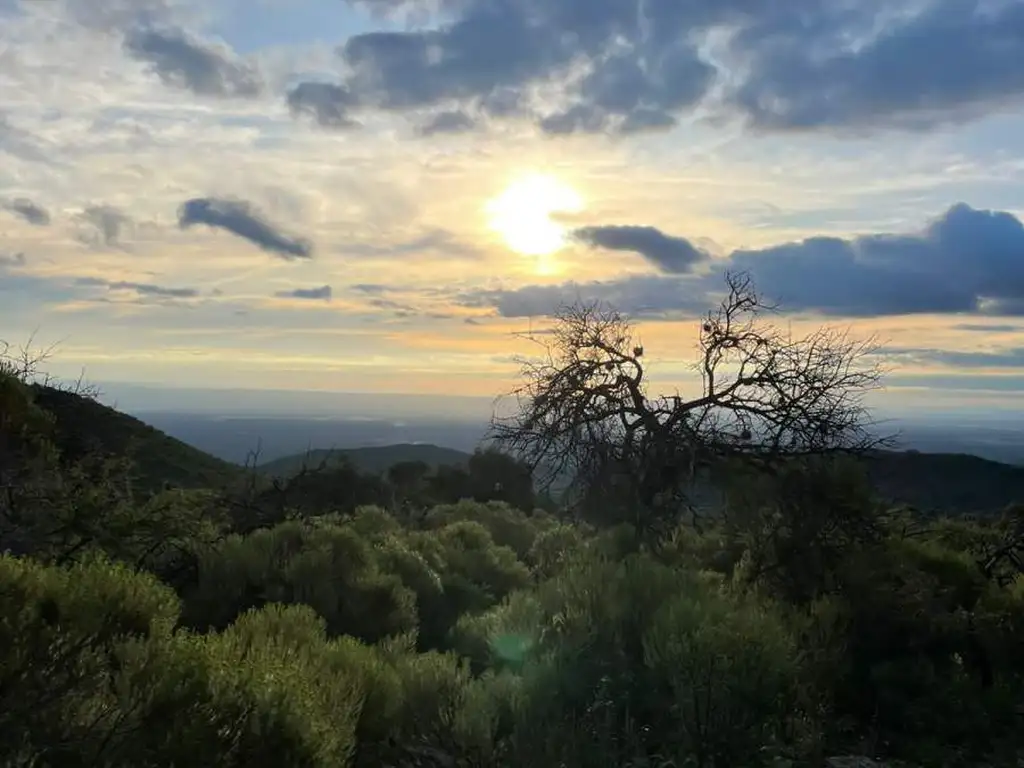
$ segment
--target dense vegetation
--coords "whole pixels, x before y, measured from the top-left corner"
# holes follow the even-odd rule
[[[464,466],[471,457],[465,452],[430,444],[408,443],[343,449],[317,449],[259,464],[260,470],[266,474],[279,477],[289,477],[309,465],[335,462],[339,460],[345,460],[364,472],[377,474],[388,470],[396,464],[414,461],[421,462],[431,468],[442,466]]]
[[[344,463],[301,472],[291,481],[229,478],[221,488],[139,487],[129,457],[70,447],[53,402],[9,364],[0,373],[0,624],[0,764],[11,766],[367,766],[637,766],[821,766],[829,755],[858,754],[924,766],[1017,766],[1021,756],[1024,691],[1024,507],[988,518],[921,519],[878,503],[858,463],[826,451],[789,456],[769,471],[729,454],[723,513],[711,519],[669,518],[659,497],[657,534],[645,519],[584,510],[540,509],[528,466],[494,451],[480,452],[458,471],[407,463],[373,476]]]

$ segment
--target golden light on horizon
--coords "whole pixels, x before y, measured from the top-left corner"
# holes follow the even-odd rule
[[[488,202],[486,208],[489,227],[502,237],[509,248],[523,255],[541,257],[549,256],[563,247],[567,239],[567,228],[551,216],[557,213],[577,213],[583,209],[583,199],[573,188],[551,175],[538,173],[519,177],[510,182],[502,193]],[[540,259],[537,268],[550,269],[549,259]]]

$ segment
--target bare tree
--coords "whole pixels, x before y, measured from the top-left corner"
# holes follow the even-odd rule
[[[97,386],[86,382],[84,368],[76,380],[69,382],[62,381],[42,371],[42,366],[53,357],[59,346],[58,342],[43,348],[35,348],[35,332],[24,345],[16,347],[0,338],[0,375],[11,376],[25,384],[33,384],[95,400],[102,394]]]
[[[604,498],[641,527],[672,522],[688,505],[687,489],[699,471],[734,459],[769,470],[792,457],[864,452],[885,442],[872,435],[862,395],[879,385],[882,369],[869,361],[875,342],[854,340],[844,332],[824,328],[799,339],[763,320],[775,308],[765,304],[746,273],[726,276],[728,292],[717,309],[708,313],[701,324],[697,365],[703,386],[697,395],[648,396],[641,346],[627,317],[597,304],[578,304],[561,309],[540,358],[523,360],[523,384],[512,393],[519,405],[515,416],[493,419],[492,435],[505,450],[529,462],[542,486],[559,477],[571,477],[579,498]]]

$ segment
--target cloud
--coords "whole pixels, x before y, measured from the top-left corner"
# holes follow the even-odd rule
[[[552,316],[561,308],[579,303],[599,302],[638,318],[652,318],[700,313],[707,308],[707,293],[703,285],[673,277],[657,275],[644,275],[606,281],[595,281],[584,283],[570,282],[553,285],[529,285],[514,289],[481,290],[461,292],[455,298],[456,303],[471,308],[494,308],[500,316],[508,318]]]
[[[421,136],[427,137],[440,134],[458,134],[470,131],[477,127],[478,123],[472,116],[461,110],[444,111],[435,115],[417,129]]]
[[[1014,307],[1024,299],[1024,226],[1013,214],[975,209],[963,203],[955,205],[917,234],[877,234],[848,239],[821,237],[754,251],[735,251],[728,259],[729,268],[750,271],[763,291],[794,311],[812,311],[830,315],[873,316],[924,313],[958,313],[1015,314]]]
[[[672,274],[681,274],[689,272],[695,265],[708,259],[708,254],[695,246],[685,238],[669,236],[654,227],[639,226],[607,225],[585,227],[574,230],[573,235],[576,239],[592,247],[609,250],[634,252],[642,256],[664,272]]]
[[[329,301],[332,296],[332,290],[330,285],[324,285],[320,287],[307,289],[302,288],[285,291],[276,292],[275,296],[281,298],[291,298],[307,300],[320,300]]]
[[[373,31],[352,36],[339,51],[353,74],[349,85],[368,102],[389,110],[410,110],[459,103],[492,115],[486,102],[498,91],[513,92],[530,103],[542,131],[556,135],[602,132],[625,134],[670,128],[702,106],[716,110],[718,115],[740,113],[761,130],[862,128],[877,125],[922,128],[944,121],[976,117],[1024,98],[1024,8],[1020,3],[971,0],[833,3],[816,0],[764,4],[750,0],[525,0],[497,3],[490,0],[412,1],[380,0],[363,4],[386,12],[419,12],[424,21],[432,7],[442,10],[437,25],[408,31]],[[539,88],[548,95],[535,99]]]
[[[355,284],[349,287],[351,290],[365,294],[378,296],[386,293],[389,289],[388,285],[380,284],[361,283],[363,284]]]
[[[133,292],[140,296],[145,296],[161,298],[193,298],[199,296],[198,288],[170,288],[153,284],[122,281],[110,281],[99,278],[88,277],[76,279],[75,284],[81,286],[105,287],[110,291],[126,291]]]
[[[51,217],[49,213],[46,209],[27,198],[22,197],[6,200],[0,200],[0,209],[6,210],[17,215],[29,223],[38,226],[48,226],[51,222]]]
[[[125,34],[124,49],[133,57],[148,64],[150,70],[168,85],[189,90],[198,95],[226,98],[253,98],[263,93],[265,84],[260,72],[252,65],[239,60],[226,45],[201,40],[178,28],[136,28]]]
[[[355,97],[349,89],[343,86],[326,82],[304,81],[292,88],[287,95],[287,105],[294,116],[309,115],[322,127],[334,129],[347,129],[359,127],[360,123],[349,116],[349,112],[357,103]]]
[[[0,152],[5,152],[19,159],[49,165],[55,164],[43,141],[33,133],[11,123],[7,116],[0,112]]]
[[[928,363],[957,368],[1024,368],[1024,346],[996,351],[962,351],[922,348],[887,348],[886,353],[917,364]]]
[[[412,256],[433,251],[441,253],[448,259],[460,258],[473,259],[479,258],[481,253],[474,245],[459,241],[454,234],[446,230],[437,228],[428,230],[422,234],[412,238],[391,243],[365,242],[350,242],[341,244],[338,249],[347,256],[364,257],[381,257]]]
[[[951,326],[953,330],[977,333],[995,333],[999,334],[1006,333],[1014,333],[1024,331],[1024,325],[1014,324],[974,323],[962,323]]]
[[[152,22],[168,23],[196,16],[188,0],[65,0],[59,5],[70,19],[86,28],[103,32],[130,28],[142,22]]]
[[[955,205],[916,234],[871,234],[848,239],[822,236],[755,250],[738,250],[724,258],[709,260],[710,271],[701,274],[655,275],[581,284],[541,285],[460,294],[457,300],[469,306],[494,308],[500,315],[511,317],[548,315],[562,305],[580,300],[601,300],[631,314],[650,316],[698,312],[713,305],[722,287],[721,273],[728,270],[749,272],[761,292],[787,312],[808,312],[827,316],[868,317],[922,314],[1024,315],[1024,224],[1010,213],[979,210],[962,203]]]
[[[85,230],[79,233],[78,238],[81,242],[96,248],[105,247],[118,247],[122,245],[122,236],[133,227],[133,221],[129,216],[114,206],[108,205],[94,205],[86,208],[76,217],[79,222],[85,226]]]
[[[494,94],[514,90],[523,96],[534,84],[561,84],[565,115],[551,114],[543,124],[563,133],[576,129],[601,130],[625,123],[636,109],[662,113],[695,105],[713,80],[714,69],[699,57],[697,42],[685,33],[682,23],[672,24],[678,35],[660,34],[657,40],[645,34],[648,25],[635,2],[582,2],[578,0],[524,0],[518,3],[499,3],[472,0],[449,7],[462,12],[451,21],[432,29],[407,32],[377,31],[353,36],[343,46],[340,53],[353,72],[353,89],[385,109],[411,109],[457,101],[474,104],[490,114]],[[573,83],[570,72],[581,60],[590,63],[590,75]],[[660,17],[663,3],[646,3],[646,12]],[[587,111],[596,117],[590,122],[573,118]],[[652,24],[675,21],[668,17],[651,19]]]
[[[251,242],[266,251],[287,259],[312,257],[313,247],[310,241],[285,234],[265,219],[255,207],[246,201],[209,197],[190,199],[181,205],[178,212],[179,226],[185,228],[200,224],[225,230]]]
[[[13,267],[21,267],[26,265],[26,258],[24,252],[15,252],[11,253],[0,252],[0,269],[5,269]]]
[[[864,20],[846,10],[818,11],[803,25],[788,23],[772,28],[764,24],[750,26],[739,35],[735,45],[747,51],[749,75],[729,99],[759,128],[784,130],[889,125],[907,128],[924,128],[946,121],[975,117],[1024,99],[1024,5],[1018,2],[989,3],[982,0],[937,0],[918,5],[917,13],[871,14]],[[881,23],[869,30],[872,17]]]

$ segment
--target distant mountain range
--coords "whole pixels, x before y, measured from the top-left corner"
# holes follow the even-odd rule
[[[167,484],[187,488],[218,487],[241,478],[245,471],[239,463],[226,461],[167,434],[141,420],[84,397],[43,386],[34,387],[36,402],[54,415],[58,443],[64,454],[74,456],[93,449],[112,456],[131,455],[134,459],[138,488],[155,490]],[[881,452],[867,460],[869,474],[881,497],[896,503],[913,505],[923,511],[950,513],[993,513],[1014,502],[1024,502],[1024,466],[1016,466],[966,454],[910,452]],[[470,452],[429,442],[412,441],[330,450],[299,451],[258,465],[257,469],[266,475],[284,476],[296,473],[304,464],[313,465],[343,456],[364,472],[379,474],[398,462],[422,461],[431,466],[465,464],[470,457]],[[338,436],[339,424],[335,421],[333,435]]]

